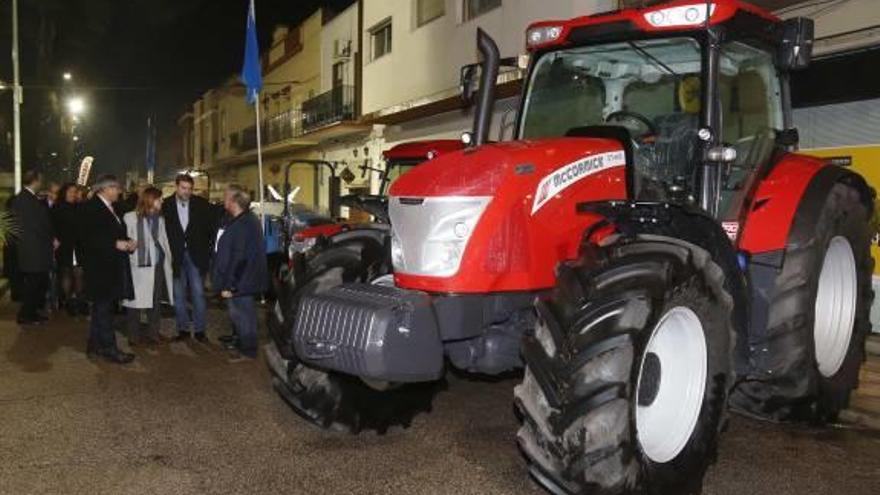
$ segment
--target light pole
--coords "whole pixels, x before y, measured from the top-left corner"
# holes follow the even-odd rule
[[[14,137],[14,184],[15,194],[21,190],[22,173],[21,152],[21,121],[20,108],[22,101],[22,89],[20,84],[19,57],[18,8],[18,0],[12,0],[12,52],[13,74],[13,107],[14,123],[13,127]]]

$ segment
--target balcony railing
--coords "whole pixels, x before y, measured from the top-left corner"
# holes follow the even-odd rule
[[[292,109],[264,118],[261,127],[261,137],[263,145],[268,145],[289,139],[296,138],[322,127],[346,120],[354,120],[354,91],[353,86],[340,86],[303,102],[302,109]],[[231,146],[240,152],[256,149],[256,126],[251,126],[230,135]]]
[[[354,87],[349,85],[339,86],[306,101],[302,104],[303,122],[303,128],[306,132],[338,122],[354,119]]]
[[[262,127],[262,138],[264,143],[271,144],[303,135],[302,134],[302,113],[298,110],[291,109],[277,114],[264,119]]]

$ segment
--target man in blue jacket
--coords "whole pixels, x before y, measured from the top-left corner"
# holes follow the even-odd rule
[[[256,358],[257,354],[257,318],[255,297],[263,293],[268,286],[268,276],[266,255],[262,232],[259,221],[255,215],[250,212],[250,195],[239,186],[230,184],[225,193],[224,207],[228,215],[227,223],[218,232],[212,275],[213,286],[227,302],[228,311],[238,338],[237,349],[229,360],[235,362]]]

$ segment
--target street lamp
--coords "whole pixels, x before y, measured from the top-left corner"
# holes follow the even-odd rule
[[[69,99],[67,103],[68,109],[72,116],[77,116],[82,114],[85,110],[85,104],[84,100],[80,97],[74,97]]]
[[[62,78],[63,76],[63,80],[68,82],[72,80],[72,74],[69,72],[64,72]]]
[[[79,136],[75,135],[74,135],[72,139],[73,139],[74,142],[78,142],[79,140]]]

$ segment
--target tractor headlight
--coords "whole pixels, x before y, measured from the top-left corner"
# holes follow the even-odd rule
[[[491,197],[456,197],[398,198],[390,199],[389,206],[392,228],[392,260],[395,272],[408,274],[447,277],[457,273],[468,242]]]
[[[666,8],[652,11],[644,14],[645,20],[654,27],[663,28],[661,27],[693,26],[702,24],[706,22],[707,18],[714,14],[715,10],[715,3],[708,4],[704,3]]]
[[[562,26],[537,26],[529,29],[526,34],[527,42],[527,46],[530,48],[534,48],[554,42],[558,40],[562,34],[563,30]]]
[[[288,251],[288,255],[291,259],[295,253],[304,253],[308,251],[315,246],[317,239],[313,237],[305,238],[295,235],[289,244]]]

